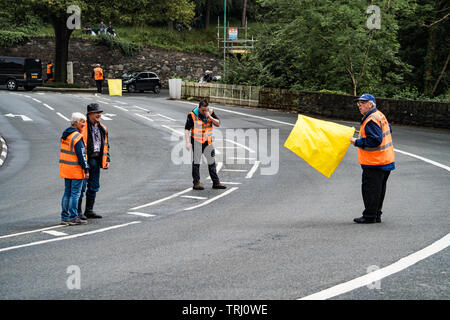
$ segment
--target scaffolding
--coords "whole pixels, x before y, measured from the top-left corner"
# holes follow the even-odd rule
[[[247,37],[248,33],[247,18],[244,27],[230,27],[228,20],[227,24],[227,28],[220,26],[220,17],[218,17],[217,32],[217,45],[219,50],[223,49],[225,59],[226,53],[237,54],[243,54],[254,48],[254,45],[256,41],[252,36],[250,40]],[[240,30],[244,30],[244,39],[239,39]],[[222,28],[222,33],[228,33],[228,37],[226,34],[221,34],[221,30]]]

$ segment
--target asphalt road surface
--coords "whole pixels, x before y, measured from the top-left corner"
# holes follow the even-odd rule
[[[352,219],[360,216],[363,209],[361,194],[361,169],[357,162],[356,149],[351,145],[342,162],[329,180],[283,146],[296,120],[297,114],[212,104],[221,121],[221,127],[214,129],[220,180],[229,187],[224,190],[212,190],[205,165],[200,166],[204,191],[192,191],[191,167],[182,136],[187,115],[196,102],[168,100],[167,93],[114,96],[79,93],[32,92],[0,90],[0,136],[5,137],[9,152],[0,170],[0,299],[234,299],[291,300],[304,298],[323,299],[450,299],[449,263],[450,189],[450,131],[393,125],[393,134],[397,168],[389,178],[382,224],[356,225]],[[101,173],[101,186],[94,209],[104,217],[81,226],[60,226],[60,203],[64,188],[63,180],[58,175],[60,137],[72,112],[86,112],[86,104],[97,101],[104,110],[104,124],[108,127],[111,147],[111,167]],[[334,121],[342,124],[359,127],[359,122]],[[378,278],[367,278],[378,271]]]

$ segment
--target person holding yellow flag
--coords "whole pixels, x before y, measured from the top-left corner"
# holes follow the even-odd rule
[[[363,116],[360,127],[358,139],[351,137],[350,142],[356,147],[358,147],[358,161],[362,168],[362,195],[365,208],[361,217],[353,219],[357,223],[372,223],[381,222],[382,208],[386,191],[386,185],[391,171],[395,169],[395,162],[394,149],[392,139],[392,129],[385,115],[376,108],[376,101],[373,95],[368,94],[364,94],[356,99],[359,110]]]

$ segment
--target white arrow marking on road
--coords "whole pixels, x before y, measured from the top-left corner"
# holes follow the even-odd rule
[[[32,119],[24,115],[16,115],[9,113],[10,114],[5,114],[5,116],[10,117],[21,117],[23,121],[33,121]]]

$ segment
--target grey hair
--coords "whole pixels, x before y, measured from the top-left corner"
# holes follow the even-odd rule
[[[376,107],[376,103],[372,102],[374,101],[368,101],[372,104],[372,108],[375,107]]]
[[[83,120],[86,121],[86,116],[83,114],[79,112],[74,112],[76,113],[72,113],[71,118],[71,125],[73,126],[74,124]]]

